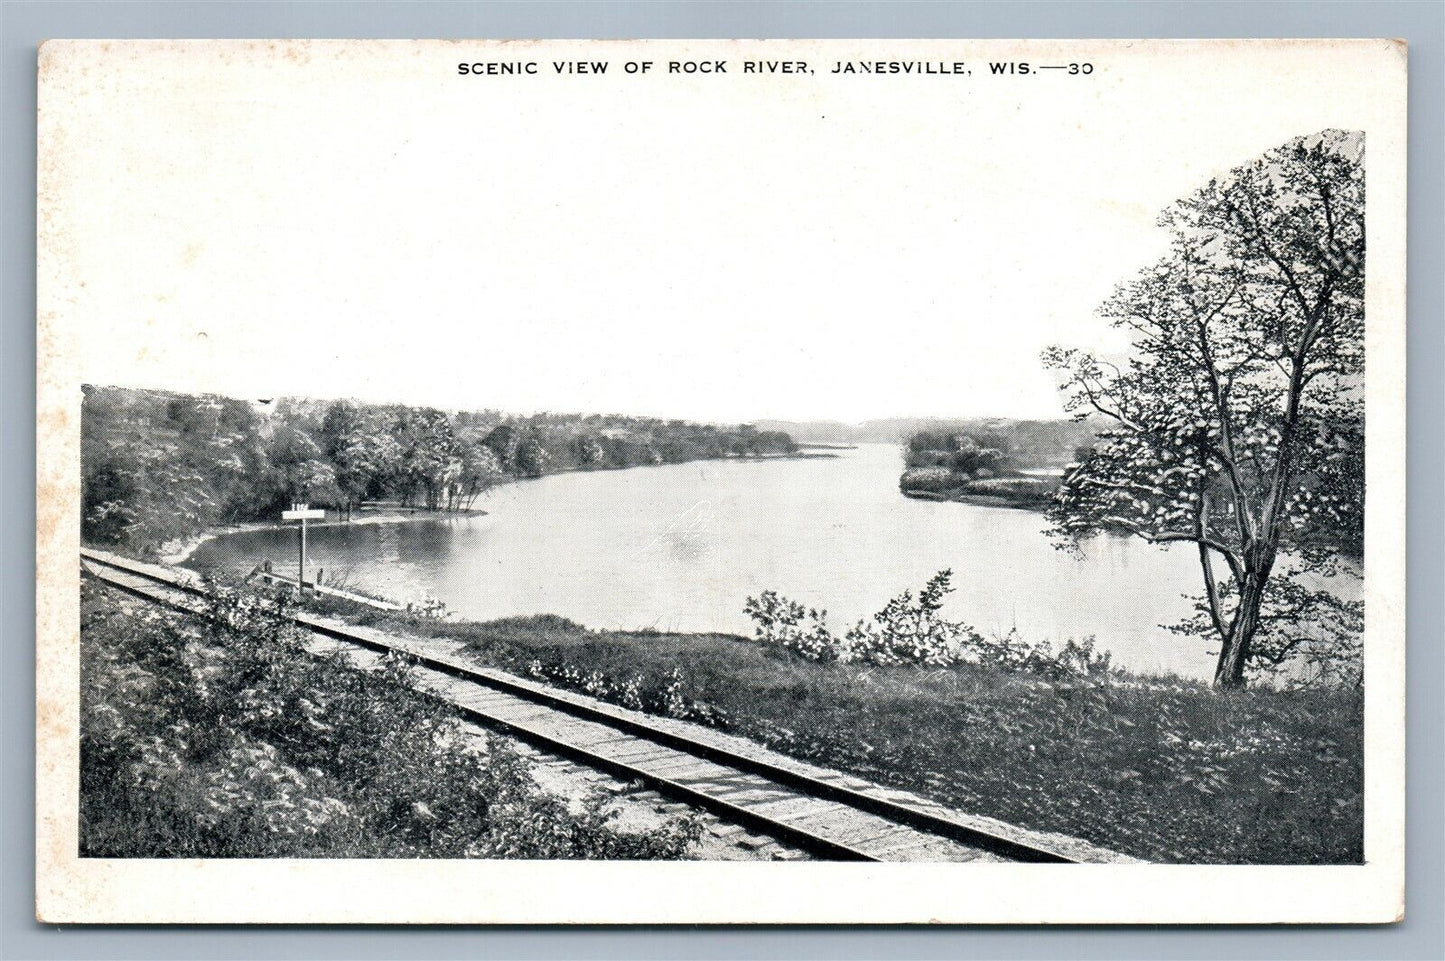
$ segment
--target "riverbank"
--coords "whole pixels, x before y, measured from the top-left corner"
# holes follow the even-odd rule
[[[430,510],[423,508],[404,508],[388,506],[376,508],[359,508],[350,519],[330,519],[308,522],[308,528],[313,530],[317,528],[392,524],[451,518],[483,516],[489,512],[478,508],[450,511]],[[296,525],[269,521],[255,521],[210,526],[205,530],[162,546],[155,559],[160,563],[175,566],[186,561],[202,544],[221,536],[269,529],[294,529]]]
[[[1043,511],[1046,505],[1041,505],[1036,502],[1022,502],[994,495],[973,494],[965,492],[955,492],[947,494],[924,491],[901,490],[901,494],[908,498],[936,502],[948,502],[970,504],[978,506],[1001,507],[1031,511]]]
[[[405,507],[392,503],[375,502],[360,506],[349,520],[332,517],[329,510],[327,520],[310,522],[309,528],[359,526],[484,516],[488,514],[486,509],[434,510],[422,507]],[[212,525],[204,530],[162,545],[153,558],[158,562],[171,565],[183,564],[202,544],[221,536],[270,529],[291,529],[295,525],[268,521],[252,521]],[[706,459],[681,463],[704,463],[714,461],[733,463],[763,463],[779,461],[831,459],[839,456],[831,450],[844,448],[829,448],[829,452],[814,452],[803,450],[791,453],[765,454]],[[510,477],[498,483],[497,487],[540,480],[547,477],[571,474],[604,473],[667,465],[609,466],[583,468],[571,467],[553,470],[536,477]]]
[[[477,665],[497,667],[622,703],[631,699],[655,711],[658,705],[806,761],[923,794],[950,806],[1039,830],[1062,832],[1148,860],[1182,863],[1360,863],[1362,856],[1362,699],[1358,692],[1255,690],[1219,694],[1196,682],[1116,676],[1108,680],[1057,682],[975,665],[929,670],[811,662],[736,635],[592,630],[549,614],[484,622],[457,622],[393,615],[325,601],[322,607],[356,622],[461,641]]]

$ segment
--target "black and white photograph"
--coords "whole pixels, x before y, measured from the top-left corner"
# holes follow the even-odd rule
[[[42,918],[109,922],[1390,922],[1403,905],[1405,46],[1391,41],[848,41],[49,41],[39,54],[38,900]]]

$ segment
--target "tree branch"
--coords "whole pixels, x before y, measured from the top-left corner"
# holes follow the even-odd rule
[[[1210,617],[1214,627],[1221,639],[1227,638],[1228,633],[1221,610],[1218,586],[1213,574],[1210,548],[1206,542],[1207,520],[1209,505],[1207,494],[1202,491],[1196,510],[1196,530],[1200,563],[1205,583],[1206,595]]]
[[[1191,532],[1152,532],[1118,515],[1103,515],[1099,520],[1101,524],[1115,526],[1126,530],[1151,543],[1158,544],[1181,542],[1196,543],[1217,551],[1226,559],[1238,579],[1241,572],[1242,562],[1228,546],[1211,537]]]

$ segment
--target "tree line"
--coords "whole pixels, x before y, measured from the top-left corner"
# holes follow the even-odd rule
[[[143,552],[217,524],[271,518],[298,500],[348,515],[365,501],[391,501],[401,506],[444,511],[469,510],[484,491],[503,481],[571,470],[596,470],[721,458],[790,454],[798,449],[787,433],[622,415],[540,414],[520,417],[493,411],[446,412],[435,408],[287,398],[265,401],[87,385],[82,408],[82,535],[91,542],[128,545]]]

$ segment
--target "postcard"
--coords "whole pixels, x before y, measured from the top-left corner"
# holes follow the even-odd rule
[[[38,49],[37,914],[46,923],[1272,923],[1397,921],[1404,908],[1406,48],[1392,40],[978,40],[676,41],[51,40]]]

